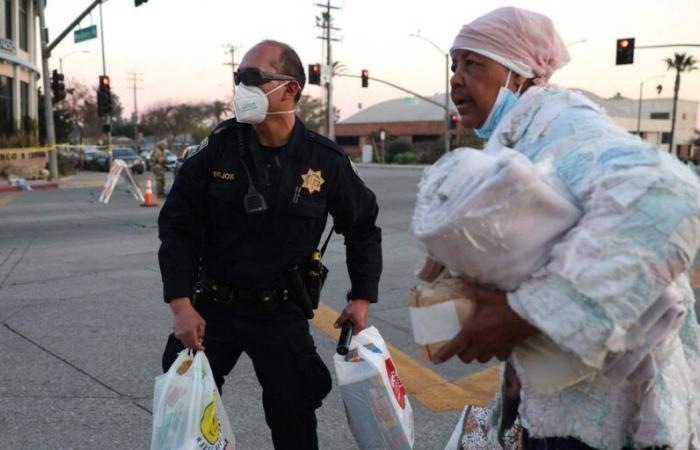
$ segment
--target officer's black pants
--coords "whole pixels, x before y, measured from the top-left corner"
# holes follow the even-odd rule
[[[236,313],[229,308],[213,303],[206,302],[197,304],[197,309],[206,321],[206,328],[204,341],[205,353],[210,363],[215,381],[220,392],[225,377],[233,368],[243,351],[252,359],[256,375],[263,389],[263,404],[266,421],[272,432],[272,439],[276,450],[318,450],[315,412],[331,388],[330,373],[316,351],[307,321],[298,307],[292,304],[285,304],[275,311],[253,314]],[[166,372],[184,346],[171,333],[163,355],[163,368]]]

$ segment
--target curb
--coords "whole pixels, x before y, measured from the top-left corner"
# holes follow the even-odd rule
[[[47,182],[45,183],[29,184],[32,190],[46,190],[55,189],[59,188],[58,183],[52,182]],[[8,185],[0,185],[0,193],[7,192],[19,192],[23,191],[22,186]]]

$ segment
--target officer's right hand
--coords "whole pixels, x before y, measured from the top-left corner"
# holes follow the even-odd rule
[[[188,348],[200,351],[204,351],[203,341],[205,332],[206,322],[191,304],[190,299],[186,297],[171,300],[170,305],[174,315],[174,334],[177,339],[181,341],[184,346]]]

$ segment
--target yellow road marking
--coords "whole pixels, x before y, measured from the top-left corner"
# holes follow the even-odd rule
[[[693,272],[691,272],[690,276],[690,280],[692,288],[696,289],[700,288],[700,267]]]
[[[0,195],[0,208],[6,206],[13,201],[22,194],[20,193],[7,193]]]
[[[483,406],[491,399],[498,388],[498,371],[491,368],[468,377],[456,383],[448,381],[438,374],[416,362],[412,358],[391,345],[388,345],[392,358],[396,365],[402,381],[408,393],[432,412],[461,411],[467,404]],[[321,302],[311,323],[337,342],[340,332],[332,326],[339,314],[339,313]]]

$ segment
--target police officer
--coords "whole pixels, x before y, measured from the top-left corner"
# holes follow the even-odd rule
[[[219,389],[243,351],[250,356],[263,391],[263,406],[275,449],[318,449],[315,412],[331,388],[330,373],[316,351],[298,292],[291,281],[298,267],[305,264],[318,245],[329,213],[336,231],[345,236],[348,272],[352,283],[347,305],[335,324],[336,328],[349,319],[358,331],[367,327],[369,304],[376,302],[381,266],[381,230],[375,225],[378,209],[375,197],[358,176],[339,145],[307,129],[294,112],[306,80],[303,67],[296,52],[284,43],[263,40],[245,55],[234,77],[237,87],[234,103],[236,118],[221,123],[184,162],[159,216],[160,251],[159,259],[164,286],[164,296],[174,315],[174,333],[170,336],[162,359],[165,371],[184,347],[205,351]],[[203,288],[192,305],[193,282],[199,277]]]
[[[157,148],[152,152],[151,161],[152,170],[155,176],[156,184],[157,196],[161,198],[165,196],[165,173],[166,155],[165,151],[167,146],[166,141],[162,141],[157,144]]]

